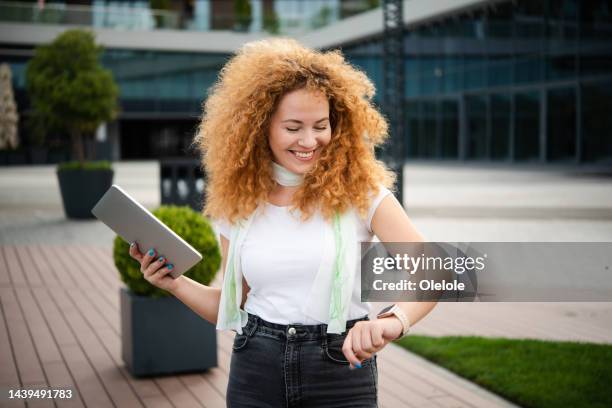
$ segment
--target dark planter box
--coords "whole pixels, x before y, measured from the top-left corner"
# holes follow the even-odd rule
[[[65,213],[68,218],[77,218],[81,219],[90,218],[94,218],[91,210],[107,190],[111,187],[113,178],[113,170],[82,170],[65,170],[57,172],[62,198]]]
[[[137,377],[202,371],[217,366],[217,350],[216,329],[214,325],[203,319],[174,297],[153,298],[136,295],[123,287],[120,291],[121,307],[122,357],[130,373]]]

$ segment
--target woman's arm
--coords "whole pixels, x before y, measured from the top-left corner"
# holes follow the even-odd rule
[[[395,196],[390,193],[381,203],[373,216],[371,228],[381,242],[424,242],[425,239],[418,231]],[[398,302],[397,305],[406,313],[411,325],[415,324],[430,312],[436,304],[436,302]],[[396,317],[391,317],[387,319],[399,321]]]
[[[182,275],[179,282],[171,293],[201,317],[216,325],[218,314],[221,292],[221,288],[215,288],[204,285],[189,278]],[[221,239],[221,272],[224,273],[225,267],[225,262],[229,245],[229,241],[224,236],[220,235]]]
[[[343,353],[352,366],[360,367],[360,361],[369,358],[391,341],[399,336],[402,331],[402,325],[398,317],[387,317],[371,321],[358,322],[349,332],[343,346]],[[388,195],[381,202],[375,212],[371,222],[371,228],[375,235],[383,242],[425,242],[424,238],[418,231],[394,195]],[[400,302],[396,304],[405,312],[412,326],[431,311],[437,302]]]
[[[199,283],[185,276],[180,276],[176,286],[171,292],[176,297],[201,317],[216,325],[220,301],[221,289],[207,286]]]

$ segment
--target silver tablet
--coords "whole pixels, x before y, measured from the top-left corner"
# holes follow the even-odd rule
[[[203,257],[194,248],[164,224],[149,211],[117,185],[112,185],[92,210],[92,214],[109,227],[122,238],[129,243],[136,241],[141,252],[148,251],[151,247],[156,250],[158,256],[163,256],[175,267],[169,274],[174,278],[178,277],[200,261]]]

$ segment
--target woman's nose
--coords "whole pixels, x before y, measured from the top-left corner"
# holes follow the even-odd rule
[[[298,144],[302,147],[307,148],[314,148],[317,144],[316,138],[314,134],[311,132],[305,132],[304,136],[298,140]]]

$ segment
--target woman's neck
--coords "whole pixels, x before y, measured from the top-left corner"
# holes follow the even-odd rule
[[[270,193],[268,197],[268,201],[273,204],[279,206],[286,206],[291,204],[293,196],[300,186],[291,187],[279,185],[277,182],[275,186]]]
[[[273,178],[275,182],[275,186],[268,196],[268,201],[277,206],[285,206],[291,203],[293,195],[300,187],[303,183],[304,175],[293,172],[272,160],[272,168]]]
[[[280,185],[286,187],[298,187],[303,184],[304,178],[304,174],[295,173],[282,165],[277,163],[273,160],[271,163],[272,167],[272,175],[274,180]]]

